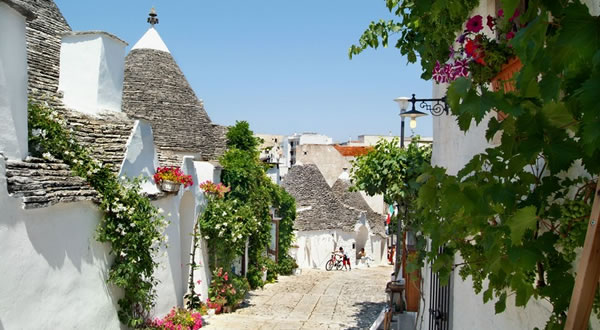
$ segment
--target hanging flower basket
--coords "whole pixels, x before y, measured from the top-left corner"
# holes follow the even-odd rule
[[[153,177],[157,185],[159,185],[160,189],[168,193],[175,193],[179,191],[181,184],[185,187],[189,187],[193,184],[192,177],[189,175],[184,174],[182,170],[178,167],[158,167]]]
[[[165,192],[170,193],[177,193],[180,189],[181,183],[168,180],[162,180],[160,183],[160,189]]]

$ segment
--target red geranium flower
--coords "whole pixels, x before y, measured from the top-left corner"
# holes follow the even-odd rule
[[[511,31],[506,34],[506,38],[507,40],[511,40],[515,35],[516,34],[512,31]]]
[[[476,50],[478,46],[476,42],[477,41],[471,40],[473,39],[468,39],[466,42],[465,47],[465,51],[467,54],[468,55],[472,57],[475,57]]]
[[[481,15],[478,15],[471,17],[467,23],[466,27],[468,31],[475,33],[477,33],[483,29],[483,19]]]

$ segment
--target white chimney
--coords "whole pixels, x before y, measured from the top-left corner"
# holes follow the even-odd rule
[[[63,35],[61,48],[60,65],[59,90],[64,93],[63,102],[67,107],[77,111],[92,114],[98,113],[106,110],[120,112],[121,108],[123,83],[125,51],[127,43],[109,33],[98,31],[91,31],[87,32],[70,32]]]
[[[12,2],[5,2],[0,0],[0,152],[10,159],[24,159],[28,154],[27,105],[27,59],[25,14],[30,19],[34,17],[32,13]]]

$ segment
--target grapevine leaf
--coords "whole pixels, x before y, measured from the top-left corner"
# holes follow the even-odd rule
[[[515,306],[525,306],[533,294],[533,289],[532,285],[525,280],[523,273],[517,273],[511,280],[511,285],[516,291]]]
[[[537,222],[536,210],[536,206],[527,206],[516,211],[514,215],[508,219],[507,224],[511,231],[511,239],[514,246],[520,243],[523,236],[528,229],[534,230]]]
[[[490,285],[486,291],[484,291],[483,296],[483,300],[485,304],[493,298],[493,289]]]
[[[506,308],[506,301],[507,295],[505,292],[500,295],[499,299],[495,304],[495,313],[498,314],[504,312],[504,311]]]
[[[568,6],[565,10],[565,16],[561,22],[561,26],[554,50],[557,52],[555,59],[563,63],[569,63],[578,58],[591,58],[600,47],[600,18],[596,16],[591,16],[587,6],[578,2],[570,2]]]
[[[546,103],[542,109],[542,112],[548,120],[550,124],[556,127],[562,127],[574,121],[575,119],[567,109],[564,103],[560,102],[561,103],[550,102],[552,103]]]

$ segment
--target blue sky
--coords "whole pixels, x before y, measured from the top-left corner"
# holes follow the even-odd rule
[[[394,98],[414,93],[423,98],[431,96],[431,82],[420,80],[420,65],[407,65],[406,59],[393,47],[366,51],[350,60],[347,54],[349,46],[356,42],[371,20],[391,18],[383,0],[306,0],[300,1],[278,0],[189,0],[169,1],[115,0],[91,1],[55,0],[73,30],[103,30],[114,34],[129,43],[128,51],[150,26],[146,22],[147,14],[152,6],[156,7],[160,23],[156,26],[158,31],[198,96],[204,100],[206,110],[213,121],[227,126],[238,120],[247,120],[256,133],[289,134],[296,132],[319,132],[333,137],[335,141],[344,141],[362,134],[399,135],[400,120]],[[415,133],[424,136],[432,136],[431,116],[419,119]]]

